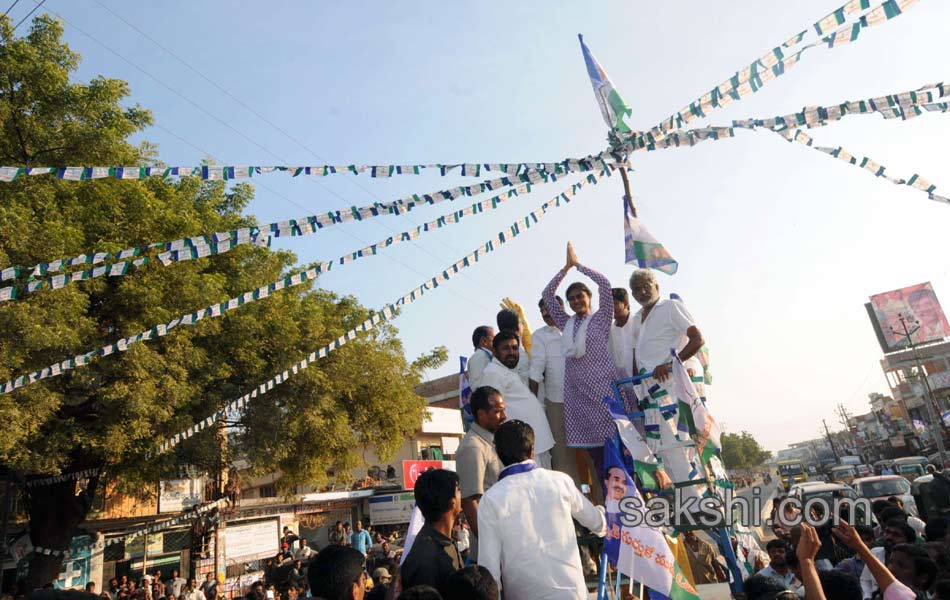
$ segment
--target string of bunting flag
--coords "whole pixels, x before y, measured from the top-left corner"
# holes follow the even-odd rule
[[[814,25],[821,38],[803,47],[793,54],[785,55],[787,51],[799,45],[807,34],[807,30],[802,31],[758,58],[723,82],[645,133],[648,143],[659,143],[670,133],[699,118],[703,118],[716,109],[725,107],[758,91],[767,84],[781,76],[798,63],[804,53],[813,48],[823,46],[834,49],[857,40],[863,30],[892,20],[916,4],[919,0],[886,0],[871,9],[869,0],[850,0]],[[857,20],[837,29],[829,34],[832,23],[844,24],[847,16],[856,16]]]
[[[396,165],[284,166],[222,166],[212,165],[171,167],[163,166],[59,166],[22,167],[14,166],[0,166],[0,182],[11,182],[25,176],[52,175],[59,179],[71,181],[82,181],[102,179],[139,180],[157,177],[165,179],[175,177],[195,177],[208,181],[226,181],[251,178],[256,175],[275,173],[285,173],[295,177],[303,175],[321,177],[333,174],[367,174],[372,178],[386,178],[402,175],[417,175],[425,171],[437,171],[440,176],[455,175],[478,177],[484,172],[499,172],[516,175],[531,169],[559,173],[566,163],[584,159],[566,159],[560,162],[536,163],[476,163]]]
[[[168,242],[160,242],[127,249],[114,253],[83,254],[72,258],[39,263],[31,268],[9,267],[0,272],[0,280],[14,279],[29,270],[29,277],[23,291],[28,294],[43,289],[59,289],[75,281],[83,281],[107,275],[111,277],[125,276],[133,265],[137,267],[157,261],[163,265],[190,260],[223,253],[243,244],[269,245],[272,237],[300,236],[315,233],[320,229],[342,223],[407,212],[422,204],[433,205],[446,200],[475,196],[520,182],[538,184],[557,180],[558,173],[530,168],[521,174],[486,180],[476,184],[456,187],[435,192],[410,195],[390,202],[333,211],[323,214],[276,222],[257,227],[247,227],[220,233],[199,235]],[[613,160],[597,156],[597,162],[585,160],[568,164],[560,171],[561,175],[589,171],[598,165],[602,168]],[[15,299],[18,295],[17,285],[0,289],[0,301]],[[100,266],[67,274],[51,275],[71,266],[92,264]],[[156,249],[164,250],[153,258],[141,255]],[[139,258],[111,264],[102,264],[138,256]]]
[[[936,187],[917,173],[906,179],[891,176],[886,173],[886,167],[867,157],[858,158],[841,147],[828,147],[815,145],[813,139],[800,129],[776,132],[790,142],[796,142],[865,170],[896,185],[905,185],[926,193],[929,199],[943,203],[950,204],[950,198],[935,193]]]
[[[359,333],[370,331],[380,324],[393,319],[399,306],[408,306],[423,296],[427,291],[435,289],[465,269],[472,266],[482,258],[521,234],[537,223],[551,210],[570,203],[580,190],[588,184],[596,184],[599,180],[598,174],[590,173],[585,178],[546,202],[524,217],[518,220],[464,257],[393,302],[388,304],[370,318],[309,355],[289,368],[276,375],[250,392],[230,402],[222,408],[183,431],[163,441],[158,447],[158,453],[164,453],[234,412],[243,409],[251,400],[266,393],[325,356],[356,338]],[[600,176],[612,176],[613,168],[609,167]]]
[[[374,255],[383,249],[396,244],[417,239],[424,233],[434,231],[450,224],[456,224],[466,216],[476,215],[496,209],[510,199],[531,191],[531,183],[524,183],[510,190],[406,231],[330,261],[321,262],[305,271],[288,276],[230,299],[175,318],[163,324],[157,325],[147,330],[32,372],[9,380],[0,385],[0,394],[5,394],[40,381],[61,375],[68,371],[87,365],[95,359],[126,351],[131,345],[165,336],[177,327],[191,325],[206,319],[219,317],[228,312],[269,296],[273,292],[297,286],[314,280],[322,273],[330,271],[334,264],[349,264],[361,258]],[[574,193],[592,181],[583,178],[570,189]],[[613,167],[604,162],[604,173],[609,173]]]
[[[227,496],[220,499],[187,511],[171,519],[164,520],[144,528],[125,535],[94,543],[72,550],[51,549],[39,546],[34,546],[34,553],[48,555],[55,555],[67,557],[74,553],[80,555],[101,550],[109,546],[121,543],[126,543],[136,538],[168,529],[220,507],[228,502]]]
[[[27,480],[24,486],[28,488],[45,486],[72,480],[77,480],[90,478],[98,475],[105,470],[101,468],[92,468],[43,478]]]

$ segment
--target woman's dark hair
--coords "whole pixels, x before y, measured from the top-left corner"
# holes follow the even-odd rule
[[[576,290],[580,290],[587,294],[588,298],[592,297],[592,292],[585,283],[579,282],[574,282],[566,289],[565,296],[569,298],[572,291]]]

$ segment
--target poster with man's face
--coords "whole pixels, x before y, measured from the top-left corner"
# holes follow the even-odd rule
[[[604,541],[608,557],[612,559],[619,556],[621,538],[620,501],[635,490],[634,483],[626,470],[620,454],[612,444],[605,444],[604,469],[602,480],[604,488],[605,507],[607,526],[607,533]]]

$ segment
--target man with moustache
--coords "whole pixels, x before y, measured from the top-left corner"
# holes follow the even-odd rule
[[[674,483],[690,482],[700,463],[697,452],[688,434],[678,432],[678,411],[661,410],[677,400],[673,384],[671,351],[675,351],[690,374],[702,374],[702,366],[696,355],[704,344],[703,336],[684,303],[679,300],[661,300],[659,287],[653,271],[642,269],[634,272],[629,280],[633,297],[642,307],[633,317],[633,369],[636,373],[644,370],[653,376],[645,383],[650,396],[645,399],[644,418],[648,444],[661,461]],[[697,486],[684,486],[682,490],[683,497],[699,500],[700,496]],[[694,380],[699,395],[703,396],[702,384]]]
[[[538,399],[521,379],[517,371],[519,356],[520,341],[516,333],[509,331],[502,331],[495,335],[493,342],[494,359],[485,369],[482,379],[482,385],[493,387],[500,392],[505,400],[506,412],[509,419],[517,419],[529,424],[535,432],[536,463],[543,468],[551,468],[551,450],[554,446],[554,438],[542,405]]]

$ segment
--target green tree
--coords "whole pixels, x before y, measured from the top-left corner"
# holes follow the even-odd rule
[[[721,438],[723,463],[727,469],[753,468],[758,466],[771,457],[771,452],[764,449],[753,436],[745,431],[740,434],[724,433]]]
[[[217,319],[204,321],[52,379],[0,396],[0,464],[25,478],[104,466],[127,493],[174,474],[183,462],[215,471],[227,462],[219,428],[210,428],[165,455],[153,456],[157,445],[366,319],[372,313],[354,299],[304,285],[283,291]],[[325,483],[327,468],[343,473],[360,464],[359,445],[374,444],[382,456],[393,452],[424,418],[425,401],[413,392],[422,371],[444,362],[447,353],[441,348],[408,364],[395,328],[387,324],[357,339],[257,400],[239,416],[235,450],[248,457],[256,471],[282,471],[284,485]],[[295,255],[244,245],[226,254],[165,267],[145,266],[121,278],[100,278],[0,304],[0,378],[5,380],[275,280],[295,269]],[[254,219],[241,213],[254,195],[251,185],[179,180],[65,182],[46,175],[0,185],[0,268],[96,251],[117,251],[126,247],[251,225]],[[0,161],[7,165],[141,165],[155,162],[153,146],[133,146],[126,140],[152,123],[148,110],[122,104],[129,92],[126,82],[100,76],[87,83],[69,83],[80,58],[61,41],[62,27],[47,16],[37,18],[27,36],[15,39],[8,18],[0,20]],[[26,489],[31,542],[50,549],[66,549],[101,485],[97,476],[78,494],[75,481]],[[28,584],[31,589],[56,578],[62,558],[36,555],[30,565]]]

